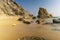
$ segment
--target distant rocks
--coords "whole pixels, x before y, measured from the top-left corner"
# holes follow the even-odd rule
[[[45,19],[50,18],[54,17],[53,16],[47,12],[48,11],[44,8],[39,8],[38,14],[37,17],[30,14],[29,16],[25,16],[22,18],[17,19],[20,21],[24,21],[22,22],[28,24],[34,23],[39,24],[45,22]],[[27,22],[27,20],[28,20],[28,21]]]
[[[23,22],[25,24],[29,24],[33,23],[40,24],[40,21],[37,19],[38,20],[34,19],[30,19],[30,20],[22,18],[19,18],[18,21]]]
[[[25,24],[30,24],[32,23],[28,21],[23,18],[19,18],[18,21],[20,21],[24,23]]]

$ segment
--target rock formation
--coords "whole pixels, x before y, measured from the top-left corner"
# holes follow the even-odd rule
[[[6,15],[6,16],[20,16],[20,18],[16,20],[23,21],[23,23],[30,24],[30,22],[32,22],[34,21],[37,20],[37,21],[35,22],[40,23],[40,20],[38,20],[38,18],[49,18],[53,16],[51,14],[48,14],[47,10],[43,8],[39,8],[38,16],[37,17],[35,17],[29,13],[28,11],[25,10],[22,6],[17,4],[14,0],[0,0],[0,15]],[[37,18],[37,17],[39,17]],[[32,20],[34,20],[32,21]]]
[[[30,13],[23,8],[21,8],[23,7],[19,5],[15,2],[13,1],[15,0],[0,0],[0,15],[4,14],[7,15],[11,16],[18,15],[23,16],[21,15],[26,16],[30,15],[28,14]]]
[[[51,18],[52,16],[53,15],[49,14],[45,8],[39,8],[38,16],[36,17],[44,19],[45,18]]]

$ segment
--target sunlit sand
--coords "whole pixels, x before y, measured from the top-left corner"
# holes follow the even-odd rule
[[[59,40],[60,38],[60,31],[53,30],[51,30],[55,28],[55,26],[53,25],[52,25],[48,24],[50,25],[46,24],[47,25],[39,24],[33,24],[35,23],[29,24],[25,24],[19,21],[17,21],[18,17],[14,16],[16,17],[10,17],[12,16],[8,17],[4,19],[0,19],[0,40],[20,40],[20,38],[27,36],[35,36],[42,37],[46,40]],[[55,25],[57,26],[59,25]],[[3,18],[4,18],[4,17],[3,16]],[[59,28],[60,28],[60,27],[59,26]]]

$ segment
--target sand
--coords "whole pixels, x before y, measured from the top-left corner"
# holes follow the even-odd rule
[[[9,16],[11,17],[4,17],[6,16],[0,18],[0,40],[20,40],[20,38],[27,36],[27,37],[32,36],[36,36],[41,38],[41,37],[45,39],[46,40],[60,40],[60,28],[59,30],[60,26],[59,28],[60,24],[33,24],[35,23],[29,24],[25,24],[19,21],[17,21],[18,17],[14,16],[15,17]]]

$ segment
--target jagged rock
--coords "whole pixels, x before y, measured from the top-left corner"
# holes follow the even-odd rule
[[[38,16],[36,17],[44,19],[45,18],[49,18],[54,17],[50,14],[49,14],[45,8],[39,8]]]

